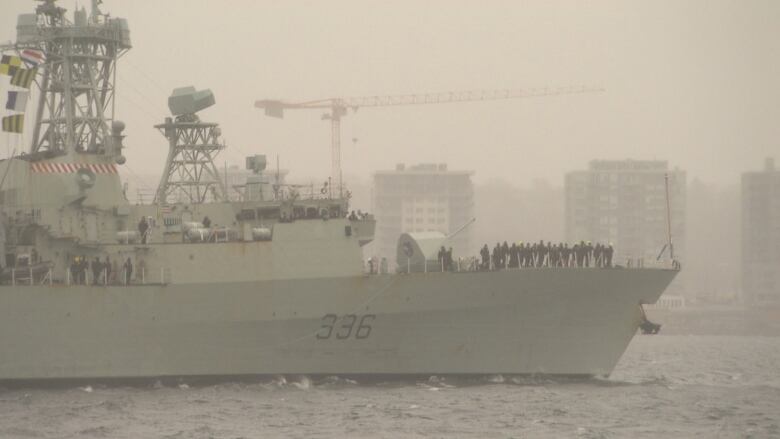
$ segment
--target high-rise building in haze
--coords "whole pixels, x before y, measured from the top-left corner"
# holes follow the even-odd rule
[[[686,172],[676,169],[670,170],[666,161],[647,161],[625,160],[619,161],[595,160],[590,162],[588,170],[568,172],[565,179],[565,217],[566,238],[569,243],[588,241],[605,244],[612,243],[615,249],[615,263],[622,265],[629,259],[643,259],[647,264],[655,260],[668,241],[667,220],[666,175],[669,180],[669,200],[675,259],[681,260],[684,252],[686,191]]]
[[[473,171],[449,171],[446,164],[423,164],[408,166],[399,163],[393,171],[379,171],[374,174],[373,203],[377,223],[374,252],[371,256],[386,257],[391,267],[395,265],[397,240],[402,233],[411,232],[438,231],[446,234],[453,233],[474,218],[474,192],[471,178]],[[472,255],[473,227],[469,226],[451,239],[447,245],[453,246],[453,257]]]
[[[749,302],[755,304],[780,301],[780,171],[776,167],[773,159],[767,157],[763,171],[742,173],[742,281],[744,298]]]

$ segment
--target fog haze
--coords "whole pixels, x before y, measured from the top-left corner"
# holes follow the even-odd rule
[[[564,171],[585,167],[590,159],[665,159],[703,181],[737,182],[740,171],[760,166],[762,158],[777,150],[780,85],[780,4],[771,1],[605,2],[493,1],[484,3],[445,1],[413,2],[342,1],[330,2],[287,2],[168,0],[162,2],[105,0],[103,9],[129,20],[134,48],[120,60],[117,97],[117,118],[126,121],[129,173],[159,172],[164,162],[167,142],[151,127],[167,116],[166,98],[174,87],[189,85],[214,90],[218,105],[201,113],[203,119],[221,123],[229,148],[219,159],[241,164],[245,155],[261,153],[280,157],[281,165],[292,170],[292,179],[328,175],[330,130],[317,111],[289,111],[284,120],[268,119],[252,105],[256,98],[302,99],[475,89],[500,89],[583,84],[605,87],[605,93],[492,102],[363,109],[345,119],[342,130],[344,172],[362,178],[400,162],[448,162],[451,168],[474,169],[477,183],[496,178],[525,187],[538,177],[560,186]],[[17,12],[32,11],[33,3],[26,0],[3,0],[0,17],[4,39],[13,39]],[[75,2],[63,0],[61,4],[72,11]]]
[[[201,119],[220,123],[228,147],[216,160],[243,168],[244,156],[267,153],[269,162],[290,170],[289,181],[320,183],[330,173],[330,125],[317,110],[287,110],[284,120],[268,118],[252,104],[259,99],[302,101],[327,98],[488,89],[515,89],[577,85],[604,87],[601,93],[483,102],[358,109],[342,121],[342,167],[356,208],[372,209],[371,175],[378,170],[393,169],[396,163],[447,163],[450,169],[475,170],[476,244],[516,239],[528,241],[563,239],[563,174],[587,167],[591,159],[660,159],[687,172],[689,185],[686,281],[690,293],[730,297],[739,287],[739,182],[742,171],[761,169],[764,157],[778,155],[780,132],[780,3],[772,1],[603,1],[599,2],[519,1],[399,1],[272,2],[241,0],[222,2],[200,0],[132,1],[104,0],[103,10],[129,20],[133,48],[119,60],[115,116],[126,123],[127,164],[122,167],[123,178],[134,188],[154,189],[165,161],[168,142],[152,127],[168,117],[167,99],[173,88],[190,85],[213,90],[218,104],[200,113]],[[34,11],[30,0],[3,0],[0,10],[3,39],[14,39],[17,13]],[[3,153],[11,150],[17,140],[5,134]],[[76,2],[60,1],[72,14]]]
[[[0,98],[11,88],[0,134],[0,390],[0,438],[275,437],[779,437],[780,426],[780,169],[780,102],[780,0],[329,0],[102,0],[102,12],[128,20],[133,48],[118,61],[114,120],[110,133],[91,131],[105,119],[97,107],[74,117],[73,104],[102,105],[97,81],[84,93],[95,55],[127,44],[124,22],[83,16],[78,29],[47,28],[46,77],[67,118],[42,116],[48,134],[39,154],[6,161],[12,152],[29,151],[37,105],[23,105],[24,89],[40,70],[0,76]],[[319,110],[286,110],[284,119],[269,118],[253,104],[262,99],[302,102],[336,98],[569,86],[602,88],[594,93],[476,102],[350,109],[341,124],[342,171],[348,195],[331,185],[331,124]],[[153,125],[165,123],[171,90],[188,86],[213,91],[217,104],[198,113],[201,121],[218,123],[227,148],[214,159],[220,182],[205,158],[215,149],[213,124],[194,124],[191,107],[167,131],[176,153],[157,193],[170,143]],[[45,0],[0,0],[0,46],[13,53],[17,18]],[[245,157],[265,153],[269,168],[245,168]],[[68,13],[99,0],[58,0]],[[4,57],[3,72],[12,74],[23,61]],[[75,131],[90,124],[92,139],[73,141]],[[18,51],[31,67],[44,51]],[[32,19],[20,40],[37,42]]]

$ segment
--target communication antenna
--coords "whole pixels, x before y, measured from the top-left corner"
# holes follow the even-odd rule
[[[467,228],[476,221],[476,216],[465,223],[456,230],[445,237],[445,241],[453,238]]]
[[[666,202],[667,224],[667,235],[668,239],[667,244],[669,249],[670,259],[674,262],[674,251],[672,234],[671,217],[670,199],[669,180],[669,176],[668,171],[665,175],[665,184]]]
[[[279,200],[280,196],[280,191],[281,187],[280,182],[280,165],[279,156],[277,153],[276,158],[276,165],[275,182],[273,185],[274,198],[275,200]]]

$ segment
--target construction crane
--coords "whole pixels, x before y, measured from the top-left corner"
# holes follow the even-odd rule
[[[548,87],[528,89],[504,90],[480,90],[381,96],[373,96],[342,98],[334,98],[297,102],[290,102],[268,99],[258,100],[254,103],[256,108],[264,109],[265,115],[270,117],[283,118],[285,109],[310,109],[327,110],[322,116],[322,120],[329,120],[331,124],[331,158],[332,162],[331,179],[331,188],[335,185],[341,193],[342,186],[341,159],[341,133],[340,127],[341,119],[347,115],[350,108],[354,112],[363,107],[376,107],[437,104],[502,100],[537,97],[603,92],[602,88],[582,86],[570,86],[566,87]]]

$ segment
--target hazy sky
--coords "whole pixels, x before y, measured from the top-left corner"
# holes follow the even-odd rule
[[[665,159],[705,181],[737,183],[740,171],[761,168],[764,156],[780,154],[780,2],[774,1],[406,1],[104,0],[103,11],[129,19],[133,48],[119,63],[117,118],[126,122],[128,167],[135,173],[160,172],[167,147],[165,139],[151,127],[167,116],[166,98],[174,87],[189,85],[214,90],[218,105],[201,113],[203,119],[221,123],[229,148],[219,159],[243,165],[243,156],[258,153],[281,157],[282,167],[292,169],[291,178],[328,175],[330,167],[330,128],[317,111],[292,111],[284,120],[270,119],[252,107],[256,98],[281,98],[294,100],[419,92],[589,84],[605,87],[606,93],[491,102],[363,109],[346,119],[342,130],[344,173],[367,176],[375,170],[392,168],[396,162],[447,161],[451,168],[475,169],[477,181],[498,177],[523,186],[539,176],[559,186],[566,171],[585,167],[590,159]],[[31,0],[1,0],[0,5],[0,40],[14,40],[16,14],[33,11]],[[72,11],[75,1],[59,2]]]

